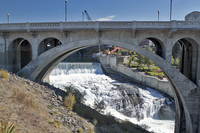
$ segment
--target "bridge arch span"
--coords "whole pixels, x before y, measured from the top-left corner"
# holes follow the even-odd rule
[[[69,43],[55,47],[43,53],[31,62],[20,71],[20,72],[24,72],[25,75],[31,79],[43,79],[50,74],[50,73],[60,61],[72,53],[80,49],[91,46],[100,44],[113,45],[132,50],[146,57],[151,60],[160,67],[167,76],[170,82],[173,87],[174,92],[174,96],[176,104],[176,123],[175,132],[177,133],[181,131],[192,132],[193,129],[192,124],[193,124],[190,115],[193,113],[191,108],[188,108],[188,103],[189,105],[191,101],[189,100],[192,95],[188,97],[188,93],[189,94],[197,88],[197,86],[182,74],[173,67],[170,63],[159,56],[153,53],[142,48],[135,44],[118,41],[108,39],[104,39],[100,38],[102,39],[97,39],[81,40],[74,42]],[[186,101],[185,99],[187,99],[187,103]]]

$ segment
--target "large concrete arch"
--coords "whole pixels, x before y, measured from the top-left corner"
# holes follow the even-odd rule
[[[51,72],[55,65],[61,61],[61,59],[65,57],[71,53],[76,51],[82,48],[94,45],[105,44],[110,45],[114,45],[118,46],[135,51],[136,52],[143,55],[151,60],[161,68],[165,73],[174,89],[174,96],[176,103],[176,123],[175,132],[178,133],[184,131],[190,133],[188,132],[193,132],[193,126],[192,126],[195,121],[191,121],[195,119],[190,116],[194,116],[199,114],[196,112],[192,112],[194,107],[189,104],[194,100],[198,100],[198,98],[194,98],[195,93],[197,86],[178,71],[167,61],[153,53],[142,48],[137,45],[138,44],[133,43],[129,43],[122,41],[112,39],[104,38],[96,38],[94,39],[78,40],[78,41],[66,43],[66,44],[56,47],[47,51],[36,58],[20,71],[20,72],[24,72],[24,73],[28,78],[33,79],[39,78],[40,79],[44,79],[46,74],[47,75]]]

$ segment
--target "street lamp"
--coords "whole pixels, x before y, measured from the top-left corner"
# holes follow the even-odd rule
[[[7,15],[8,22],[9,24],[9,12]]]
[[[172,12],[172,0],[170,0],[170,20],[171,22]]]
[[[65,22],[67,22],[67,0],[65,0]]]
[[[159,16],[160,10],[158,10],[158,22],[159,20]]]

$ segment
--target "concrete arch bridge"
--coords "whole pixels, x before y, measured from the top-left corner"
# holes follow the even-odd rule
[[[176,108],[175,133],[200,133],[200,80],[200,21],[190,20],[185,21],[156,22],[135,21],[113,22],[106,21],[108,22],[57,22],[35,23],[18,23],[0,24],[0,67],[16,73],[23,72],[27,78],[40,80],[44,81],[59,62],[74,52],[90,46],[106,44],[107,45],[113,45],[132,50],[148,58],[161,68],[167,77],[173,89]],[[176,42],[181,46],[181,60],[180,71],[179,71],[171,65],[172,48]],[[155,54],[140,47],[139,44],[143,39],[148,39],[155,43],[157,49]]]

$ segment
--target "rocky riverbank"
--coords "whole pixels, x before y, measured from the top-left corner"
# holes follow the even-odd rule
[[[41,82],[37,82],[31,81],[27,79],[22,78],[8,72],[9,79],[0,78],[0,120],[7,120],[11,123],[13,123],[18,131],[22,133],[37,133],[41,132],[52,133],[57,133],[80,132],[94,132],[94,128],[93,124],[87,120],[81,117],[74,112],[67,109],[62,105],[62,101],[64,96],[64,92],[63,92],[57,88]]]
[[[149,132],[137,125],[133,124],[128,121],[124,122],[119,120],[115,120],[113,116],[105,116],[100,114],[94,110],[89,107],[82,104],[78,105],[76,110],[83,113],[81,115],[69,110],[64,107],[62,102],[65,96],[65,92],[46,83],[33,81],[19,77],[19,76],[3,71],[8,74],[8,78],[4,77],[1,69],[0,74],[0,120],[7,120],[15,125],[17,132],[24,133],[61,133],[91,133],[95,132],[102,133],[114,132],[119,133],[128,132],[147,133]]]

